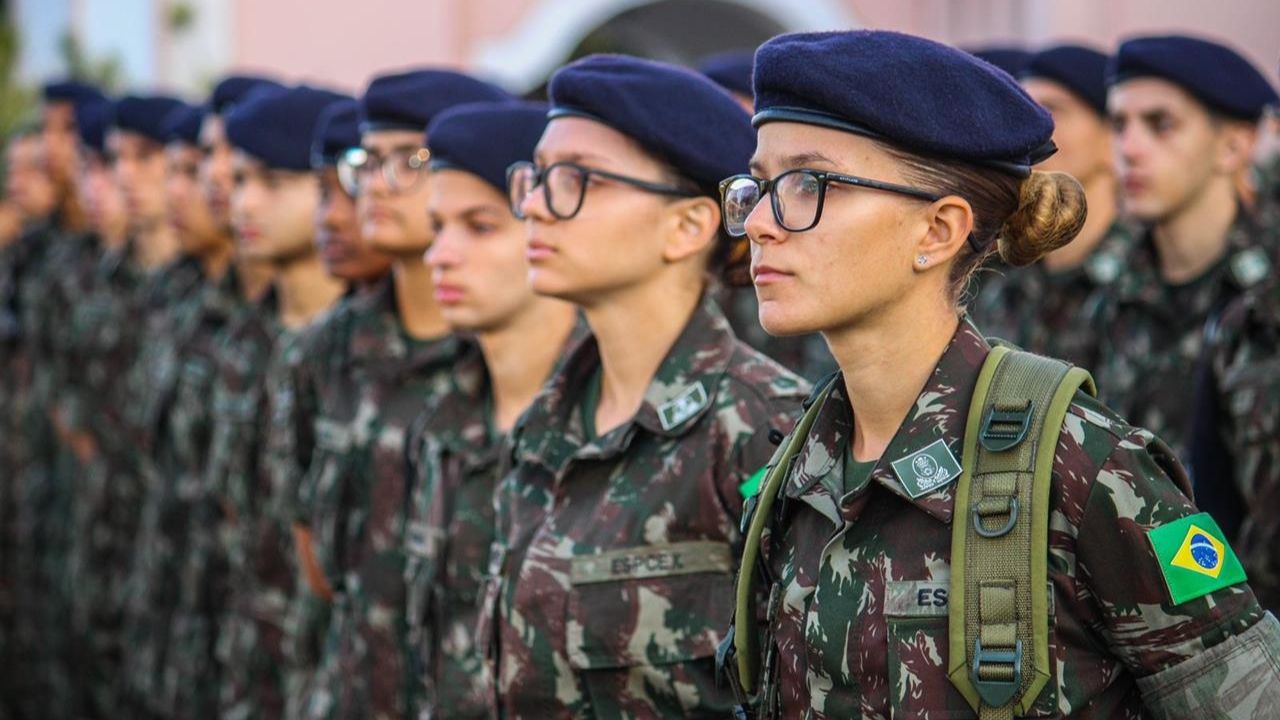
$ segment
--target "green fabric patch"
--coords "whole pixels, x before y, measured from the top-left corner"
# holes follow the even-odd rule
[[[961,475],[961,466],[945,442],[940,439],[922,449],[891,463],[895,473],[911,498],[915,499],[939,489],[956,480]]]
[[[739,490],[744,499],[752,497],[759,493],[761,483],[768,471],[769,467],[765,466],[759,469],[739,486]]]
[[[1200,513],[1148,530],[1147,537],[1155,553],[1173,604],[1177,605],[1203,596],[1220,589],[1246,581],[1246,574],[1240,562],[1226,541],[1221,529],[1208,513]]]

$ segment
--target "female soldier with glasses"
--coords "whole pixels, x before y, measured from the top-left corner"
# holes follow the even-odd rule
[[[1261,611],[1211,517],[1196,512],[1184,474],[1166,445],[1068,384],[1056,406],[1067,413],[1034,474],[1044,480],[1020,507],[1011,489],[1026,487],[1032,474],[982,462],[1024,443],[1000,418],[1030,418],[1032,395],[994,392],[980,423],[969,421],[971,400],[1000,384],[1009,356],[1020,369],[1033,362],[1043,380],[1048,360],[1000,352],[994,376],[982,369],[993,351],[958,304],[970,275],[996,247],[1006,263],[1023,266],[1069,241],[1084,223],[1084,192],[1071,176],[1030,169],[1052,152],[1052,119],[1007,75],[959,50],[895,32],[848,32],[778,36],[757,50],[755,69],[758,145],[746,175],[722,183],[726,229],[749,238],[762,325],[773,334],[823,333],[843,371],[819,393],[756,499],[741,569],[733,681],[759,717],[1013,718],[1260,717],[1277,708],[1277,625]],[[1015,529],[1041,538],[1039,555],[981,543]],[[769,592],[768,612],[751,613],[749,588],[755,576]],[[763,644],[748,643],[760,617],[768,619]],[[989,569],[1001,579],[968,584]],[[1022,447],[1043,448],[1038,432]],[[1024,626],[1048,622],[1027,639]]]
[[[595,55],[561,69],[550,81],[552,111],[532,163],[518,163],[508,172],[513,212],[527,220],[530,278],[534,292],[571,301],[581,309],[592,333],[574,347],[512,433],[515,466],[497,492],[497,534],[478,640],[490,647],[504,716],[545,718],[725,716],[732,699],[715,681],[713,657],[728,610],[742,504],[741,488],[774,450],[769,435],[790,428],[804,394],[803,382],[737,340],[706,292],[710,273],[724,269],[734,248],[721,234],[715,187],[722,176],[742,170],[754,140],[747,116],[729,95],[701,76],[666,64]]]

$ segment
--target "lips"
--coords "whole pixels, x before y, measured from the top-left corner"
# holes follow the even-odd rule
[[[549,258],[557,252],[553,246],[537,239],[530,239],[527,245],[526,258],[531,261],[534,261]]]
[[[461,302],[465,296],[465,291],[461,286],[445,283],[437,282],[434,287],[434,295],[437,301],[443,304],[455,304]]]
[[[794,276],[793,274],[769,265],[764,264],[752,265],[751,274],[754,282],[757,286],[770,284],[783,281]]]

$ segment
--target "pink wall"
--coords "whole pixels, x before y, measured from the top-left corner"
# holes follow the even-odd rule
[[[539,0],[363,0],[237,0],[233,57],[237,67],[274,68],[286,77],[326,83],[354,91],[361,88],[372,72],[418,64],[468,65],[482,44],[510,35]],[[1065,38],[1089,41],[1110,48],[1118,39],[1131,34],[1171,31],[1202,33],[1231,41],[1275,79],[1280,51],[1280,2],[1269,0],[1070,0],[843,0],[865,26],[911,32],[962,45],[1008,40],[1034,44]]]

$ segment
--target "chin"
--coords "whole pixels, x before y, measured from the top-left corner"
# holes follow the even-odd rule
[[[572,301],[573,289],[571,285],[551,271],[532,267],[528,274],[529,285],[535,294],[542,296]]]
[[[795,308],[784,306],[777,301],[765,301],[759,304],[759,321],[764,330],[771,335],[777,337],[782,337],[806,334],[818,331],[813,318],[805,317],[804,312],[797,312]]]

